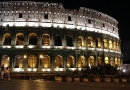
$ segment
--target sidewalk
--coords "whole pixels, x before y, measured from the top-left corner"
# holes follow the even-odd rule
[[[118,83],[114,82],[85,82],[87,83],[83,82],[61,82],[49,81],[45,81],[38,79],[40,80],[23,80],[15,79],[17,80],[12,79],[10,80],[0,80],[0,90],[129,90],[130,86],[130,82],[123,83],[121,82],[116,82]]]

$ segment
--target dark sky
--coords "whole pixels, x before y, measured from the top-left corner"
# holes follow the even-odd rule
[[[129,12],[130,4],[129,0],[32,0],[30,1],[42,2],[47,2],[58,3],[62,3],[65,8],[68,9],[79,9],[80,7],[84,7],[96,10],[109,15],[110,16],[116,19],[119,23],[118,25],[120,38],[122,43],[130,41],[130,25],[129,20],[130,22],[130,17],[128,16],[130,16]],[[20,0],[23,1],[28,1],[30,0]],[[21,1],[19,0],[12,0],[15,1]],[[0,0],[3,1],[8,1],[6,0]]]

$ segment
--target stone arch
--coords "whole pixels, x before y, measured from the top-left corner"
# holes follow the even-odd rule
[[[88,65],[89,67],[94,66],[95,62],[94,64],[94,58],[95,60],[94,56],[89,56],[88,61]]]
[[[14,68],[23,68],[24,66],[24,60],[22,55],[17,55],[16,57],[15,55],[14,64]]]
[[[66,38],[66,45],[69,46],[75,46],[73,45],[73,41],[72,37],[68,36]]]
[[[55,68],[63,68],[63,59],[61,55],[57,55],[55,58],[55,66],[54,64]]]
[[[96,38],[96,48],[101,48],[101,39],[100,38]]]
[[[78,47],[84,47],[84,37],[82,36],[78,36],[78,41],[77,39],[78,45]]]
[[[121,61],[120,57],[116,57],[115,60],[115,65],[120,66],[121,66]]]
[[[11,45],[11,34],[9,33],[5,33],[3,36],[2,41],[2,45]]]
[[[113,67],[115,65],[114,58],[112,56],[110,59],[110,63]]]
[[[117,51],[120,51],[120,46],[118,42],[117,45]]]
[[[105,64],[109,64],[109,59],[107,55],[104,60],[105,60]]]
[[[107,39],[103,39],[103,45],[104,49],[107,49],[108,47],[108,40]]]
[[[89,36],[87,39],[87,42],[88,48],[93,48],[94,46],[93,37]]]
[[[62,46],[62,40],[60,36],[55,36],[55,42],[54,40],[55,46]]]
[[[43,68],[50,68],[50,57],[48,55],[44,55],[40,60],[41,66]]]
[[[72,68],[75,67],[75,60],[74,56],[71,55],[67,57],[67,61],[66,65],[68,68]]]
[[[45,32],[42,36],[42,45],[48,46],[49,44],[50,46],[50,35],[46,33]]]
[[[117,44],[115,40],[113,43],[113,49],[116,50],[117,50]]]
[[[102,58],[103,57],[99,56],[96,58],[98,59],[97,64],[99,66],[103,65],[102,64]]]
[[[86,61],[84,56],[80,56],[78,59],[78,68],[82,68],[82,67],[86,66]]]
[[[109,49],[112,50],[113,49],[112,40],[109,40]]]
[[[37,34],[35,33],[30,33],[28,37],[28,41],[29,45],[37,45]]]
[[[10,67],[10,57],[7,55],[3,55],[2,57],[1,64],[4,64],[4,67]]]
[[[17,33],[15,39],[15,45],[24,45],[24,34],[22,33]]]
[[[34,55],[30,55],[28,58],[28,67],[31,68],[36,68],[37,66],[37,57]]]

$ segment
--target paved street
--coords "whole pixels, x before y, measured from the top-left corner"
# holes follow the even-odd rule
[[[71,83],[65,82],[59,82],[49,81],[33,80],[9,80],[11,81],[4,80],[0,80],[0,90],[129,90],[130,86],[130,82],[123,83],[121,82],[116,82],[118,83],[112,82],[85,82],[87,83],[83,82],[69,82]]]

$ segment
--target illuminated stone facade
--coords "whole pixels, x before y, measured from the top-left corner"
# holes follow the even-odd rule
[[[5,67],[10,67],[12,72],[27,72],[29,73],[34,72],[38,73],[40,72],[44,73],[48,72],[52,73],[56,71],[64,71],[68,68],[73,70],[78,69],[80,70],[83,67],[87,65],[91,67],[92,66],[105,65],[103,64],[108,63],[114,66],[115,65],[122,66],[122,56],[120,46],[120,40],[118,32],[118,25],[117,27],[118,22],[113,18],[103,13],[88,8],[82,7],[78,10],[65,9],[62,4],[54,3],[43,2],[21,1],[12,1],[8,2],[0,2],[0,53],[1,61],[0,63],[5,65]]]

